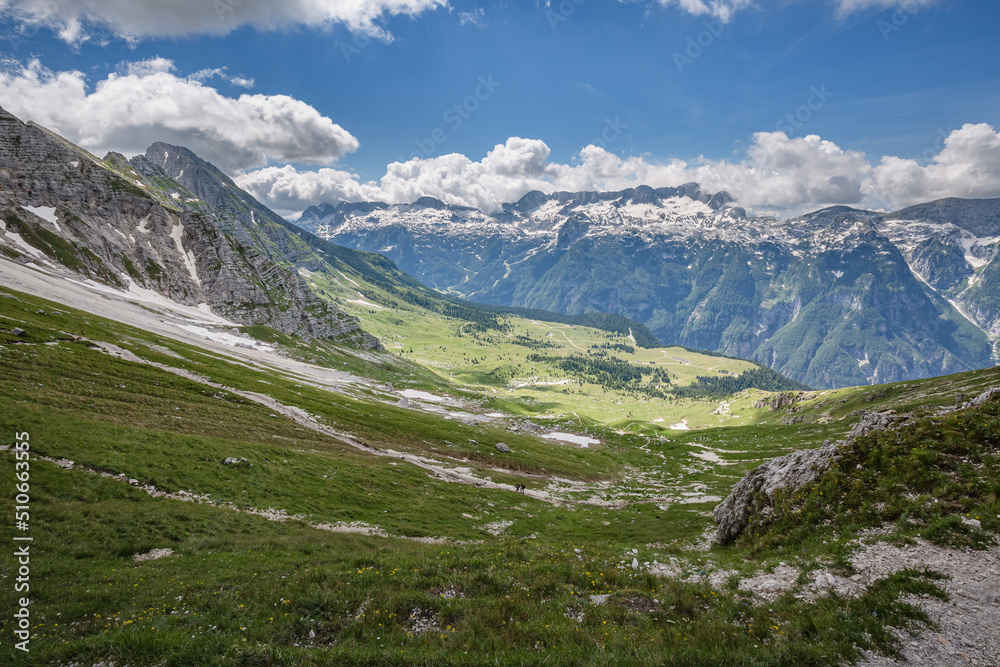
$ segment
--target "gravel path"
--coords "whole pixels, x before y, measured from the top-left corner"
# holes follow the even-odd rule
[[[866,579],[881,578],[894,571],[908,567],[917,569],[928,568],[951,578],[940,583],[949,595],[946,601],[931,597],[911,596],[906,600],[923,608],[939,629],[925,629],[915,637],[906,632],[896,631],[903,645],[901,659],[897,660],[870,654],[859,664],[863,667],[892,667],[906,665],[925,665],[937,667],[963,667],[970,665],[1000,667],[1000,545],[985,551],[958,551],[935,546],[921,540],[916,545],[897,547],[881,542],[868,545],[852,558],[853,567]]]

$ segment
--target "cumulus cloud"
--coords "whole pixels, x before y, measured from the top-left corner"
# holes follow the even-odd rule
[[[311,205],[327,202],[352,201],[383,201],[384,194],[377,184],[359,182],[355,173],[325,167],[315,171],[299,171],[290,165],[281,167],[269,167],[237,175],[233,178],[237,184],[274,209],[283,213],[300,211]]]
[[[884,157],[874,171],[874,190],[891,198],[895,204],[903,206],[944,197],[985,198],[1000,196],[1000,135],[992,126],[985,124],[968,124],[950,133],[944,141],[944,147],[926,167],[912,159]]]
[[[911,159],[885,157],[874,167],[863,152],[845,150],[815,135],[793,138],[781,132],[757,132],[743,158],[737,161],[698,159],[690,162],[676,159],[662,161],[646,156],[621,157],[593,144],[582,149],[571,165],[548,161],[550,150],[543,141],[513,137],[498,145],[478,162],[459,153],[390,164],[379,181],[360,182],[354,174],[339,170],[299,171],[290,166],[253,171],[237,176],[238,184],[284,211],[295,211],[323,202],[372,200],[407,204],[422,196],[432,196],[450,204],[471,206],[490,212],[532,190],[553,191],[618,190],[641,185],[660,187],[696,182],[709,192],[728,190],[741,205],[757,213],[786,217],[829,205],[851,205],[868,208],[895,208],[946,196],[973,197],[1000,197],[1000,134],[989,125],[968,125],[949,134],[942,149],[926,167]]]
[[[384,26],[387,17],[399,15],[416,16],[428,10],[449,6],[447,0],[172,0],[168,2],[155,0],[0,0],[0,10],[24,23],[51,27],[66,41],[73,43],[85,40],[91,27],[101,27],[118,36],[132,40],[149,37],[175,37],[200,34],[225,34],[245,26],[263,30],[280,30],[300,26],[324,28],[336,24],[342,24],[355,31],[386,39],[390,37]]]
[[[112,74],[91,89],[83,72],[52,72],[34,60],[25,66],[9,63],[0,72],[0,99],[7,110],[25,120],[34,120],[99,155],[111,149],[127,154],[142,153],[151,142],[158,140],[184,145],[226,170],[254,169],[275,162],[327,164],[360,146],[354,136],[306,103],[284,95],[243,94],[237,98],[227,97],[205,82],[226,73],[222,70],[205,70],[189,77],[177,76],[172,61],[158,58],[126,65],[121,73]]]

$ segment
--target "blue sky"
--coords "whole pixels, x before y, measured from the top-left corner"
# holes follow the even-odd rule
[[[833,203],[890,207],[939,196],[999,196],[1000,106],[1000,3],[965,0],[710,0],[512,2],[421,0],[360,0],[349,5],[368,8],[355,16],[332,0],[281,2],[218,0],[214,13],[183,12],[185,0],[167,17],[156,3],[137,0],[134,17],[121,18],[105,0],[44,5],[31,0],[9,0],[0,32],[5,74],[0,79],[0,105],[25,119],[32,118],[97,152],[112,148],[133,154],[157,139],[184,143],[221,165],[259,196],[287,213],[322,200],[373,198],[402,202],[424,193],[486,209],[531,189],[613,188],[645,181],[666,186],[677,180],[700,180],[713,189],[729,189],[753,209],[781,214]],[[266,121],[272,128],[246,132],[224,126],[227,106],[242,106],[231,125],[251,128]],[[199,104],[218,107],[214,123],[199,127]],[[94,94],[111,76],[115,94]],[[190,92],[190,102],[165,112]],[[260,98],[239,104],[241,94]],[[414,163],[389,170],[394,161]],[[72,111],[76,99],[87,111]]]

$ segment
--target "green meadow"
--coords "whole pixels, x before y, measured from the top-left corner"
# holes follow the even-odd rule
[[[483,329],[416,307],[387,308],[325,283],[329,297],[355,307],[364,327],[382,338],[388,352],[374,355],[247,328],[292,356],[355,375],[356,380],[325,386],[288,371],[255,365],[11,290],[0,290],[0,490],[13,505],[16,433],[30,433],[30,529],[0,521],[0,541],[30,534],[30,653],[14,652],[16,561],[0,557],[0,663],[48,665],[475,665],[843,665],[869,647],[892,655],[897,646],[889,627],[918,627],[928,619],[901,598],[907,593],[944,595],[934,573],[903,571],[853,599],[783,597],[764,604],[739,587],[740,580],[788,560],[804,571],[829,566],[849,574],[848,538],[866,527],[894,522],[900,535],[981,548],[1000,527],[984,518],[982,535],[955,525],[957,513],[996,516],[1000,412],[992,403],[939,424],[928,415],[904,444],[874,436],[851,462],[869,473],[852,476],[848,466],[784,504],[771,525],[760,525],[729,547],[709,545],[712,509],[744,473],[767,459],[845,435],[861,411],[891,408],[926,414],[1000,382],[997,370],[878,387],[795,393],[795,403],[776,410],[765,405],[775,394],[751,388],[729,397],[654,396],[641,388],[664,376],[649,372],[626,387],[585,381],[549,361],[532,363],[530,356],[609,358],[667,372],[669,389],[695,385],[699,376],[731,377],[755,368],[750,363],[673,348],[640,349],[621,334],[510,317],[502,330]],[[597,439],[590,448],[540,437],[532,425]],[[448,396],[450,403],[399,400],[401,388]],[[677,576],[655,576],[646,565],[669,563]],[[125,349],[140,361],[112,357],[99,344]],[[170,555],[145,561],[135,557],[165,548]],[[884,501],[912,489],[906,504]],[[714,586],[705,574],[731,573]],[[687,418],[688,431],[669,428]]]

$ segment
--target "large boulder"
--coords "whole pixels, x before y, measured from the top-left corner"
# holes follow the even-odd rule
[[[736,539],[745,529],[754,513],[769,517],[773,510],[775,493],[780,490],[792,492],[814,481],[840,457],[840,452],[847,443],[843,441],[829,442],[817,449],[798,451],[772,460],[749,472],[733,489],[727,498],[714,509],[714,518],[718,526],[715,538],[721,543],[727,543]]]
[[[846,449],[852,447],[856,439],[877,430],[904,427],[912,421],[912,415],[897,415],[894,409],[882,412],[871,412],[864,414],[850,432],[847,439],[834,442],[828,441],[818,449],[798,451],[772,460],[749,472],[733,489],[727,498],[715,508],[713,515],[717,525],[716,540],[721,543],[733,542],[746,528],[752,516],[757,515],[765,519],[773,514],[777,492],[781,491],[787,496],[816,480],[838,460]],[[981,405],[1000,395],[1000,386],[987,389],[971,401],[956,408],[946,408],[936,414],[943,415],[958,410]]]

